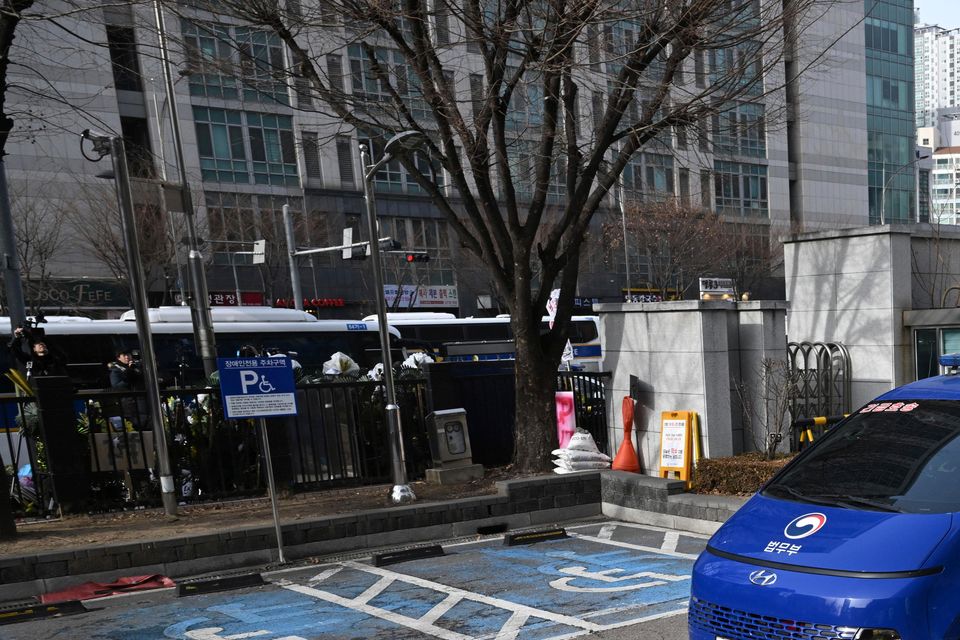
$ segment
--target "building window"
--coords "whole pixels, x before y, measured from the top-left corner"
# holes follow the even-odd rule
[[[320,147],[317,132],[302,131],[301,133],[302,139],[302,150],[304,158],[305,177],[308,181],[317,183],[322,186],[322,177],[320,157]]]
[[[737,154],[754,157],[766,157],[765,139],[766,135],[765,126],[765,109],[763,104],[739,102],[712,116],[712,130],[715,153]]]
[[[406,170],[398,159],[394,159],[382,165],[375,175],[374,180],[374,188],[378,191],[417,193],[423,190],[411,174]],[[439,186],[443,186],[442,171],[439,163],[433,162],[424,153],[418,152],[412,155],[415,164],[422,174],[432,180]],[[358,144],[366,145],[371,159],[381,158],[383,154],[383,145],[368,139],[360,139]]]
[[[193,107],[203,181],[215,182],[249,183],[252,172],[254,183],[282,186],[299,186],[299,182],[292,128],[291,116],[199,107]],[[250,157],[248,162],[246,146],[249,140]]]
[[[426,251],[430,256],[431,260],[413,265],[405,263],[401,254],[387,259],[385,267],[388,277],[396,280],[393,284],[416,285],[455,285],[456,283],[449,238],[448,224],[445,220],[429,218],[379,217],[382,237],[390,237],[400,242],[404,250],[413,251]]]
[[[204,182],[249,183],[242,124],[242,111],[193,107],[202,178]]]
[[[201,24],[184,19],[180,22],[184,40],[187,68],[191,73],[189,83],[191,95],[227,99],[237,99],[239,94],[229,30],[226,26],[211,23]]]
[[[134,29],[130,26],[112,25],[106,25],[106,32],[115,86],[117,90],[142,91],[142,81],[137,53]]]
[[[245,27],[235,27],[214,23],[198,23],[182,18],[181,26],[185,47],[188,69],[193,72],[190,77],[190,95],[228,99],[239,99],[241,84],[245,100],[268,104],[273,103],[289,105],[289,96],[284,74],[283,48],[278,36],[268,31]]]
[[[255,183],[283,186],[299,186],[292,127],[292,120],[290,116],[245,112],[250,139],[252,163]]]
[[[417,118],[429,118],[430,114],[416,75],[410,68],[400,51],[379,47],[375,52],[376,61],[379,67],[389,74],[391,86],[395,89],[405,104]],[[394,98],[388,87],[382,83],[373,70],[373,64],[366,52],[360,45],[350,45],[348,49],[353,95],[371,102],[390,103]]]
[[[718,214],[731,216],[754,217],[768,217],[767,166],[723,161],[714,161],[716,209]]]
[[[234,27],[234,33],[244,87],[244,98],[249,101],[268,103],[275,102],[288,106],[289,100],[287,86],[283,79],[284,68],[283,51],[279,36],[271,32],[245,27]]]
[[[685,206],[690,206],[690,173],[688,168],[679,168],[679,195],[681,204]]]
[[[628,197],[632,196],[636,200],[662,200],[675,194],[674,171],[674,162],[672,156],[650,153],[638,153],[633,156],[624,169],[623,176],[623,183],[626,190],[632,192]]]
[[[350,137],[344,136],[338,136],[336,140],[336,147],[341,186],[350,189],[356,189],[356,184],[354,166],[354,146]]]
[[[126,117],[121,116],[121,130],[124,141],[125,153],[130,175],[134,177],[151,179],[155,177],[155,167],[152,155],[147,120],[143,118]]]

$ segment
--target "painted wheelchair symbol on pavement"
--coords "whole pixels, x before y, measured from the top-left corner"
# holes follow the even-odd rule
[[[598,571],[588,571],[585,566],[560,567],[559,572],[568,576],[553,580],[548,584],[553,588],[561,591],[587,593],[604,593],[630,591],[651,587],[662,586],[671,582],[677,582],[690,579],[689,575],[674,575],[648,571],[644,571],[626,575],[616,575],[624,572],[623,568],[610,568]],[[609,586],[582,586],[582,581],[589,585],[589,581],[613,585]],[[580,580],[579,584],[574,582]]]

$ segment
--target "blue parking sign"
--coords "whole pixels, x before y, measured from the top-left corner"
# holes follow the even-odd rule
[[[217,358],[222,401],[226,417],[232,419],[296,415],[296,398],[292,364],[290,358],[285,357],[272,357]]]

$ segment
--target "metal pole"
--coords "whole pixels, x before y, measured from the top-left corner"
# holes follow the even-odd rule
[[[626,275],[626,283],[627,293],[625,299],[628,302],[632,300],[631,281],[630,275],[628,242],[624,195],[625,195],[623,179],[621,175],[619,182],[619,200],[621,216],[625,263]]]
[[[142,372],[160,471],[162,499],[167,515],[177,515],[177,504],[160,401],[157,370],[141,262],[133,202],[123,140],[119,137],[110,137],[110,151],[113,165],[124,240],[127,256],[128,275],[136,318],[136,323],[143,365]]]
[[[380,340],[384,371],[384,385],[386,396],[386,405],[385,409],[391,453],[393,486],[391,494],[392,503],[401,503],[416,500],[415,496],[407,481],[402,436],[400,409],[396,402],[388,328],[386,314],[382,271],[378,238],[376,206],[371,182],[376,171],[376,166],[368,170],[370,159],[366,145],[360,145],[362,166],[364,173],[363,185],[367,212],[368,234],[370,241],[374,288],[373,294],[376,304]]]
[[[0,154],[0,219],[0,235],[2,239],[3,266],[2,275],[4,283],[7,306],[7,312],[10,322],[12,335],[15,329],[26,320],[25,304],[18,255],[16,251],[16,243],[15,232],[9,198],[3,156]]]
[[[268,488],[271,500],[272,511],[278,548],[278,557],[280,565],[286,563],[284,555],[283,546],[282,529],[280,523],[272,461],[265,418],[260,418],[259,423],[262,439],[262,444],[267,472]]]
[[[3,155],[0,155],[0,226],[3,264],[2,275],[4,283],[11,333],[25,321],[26,316],[19,262],[15,244],[15,232],[7,187]],[[18,533],[9,500],[6,495],[6,490],[10,485],[4,464],[0,461],[0,486],[5,490],[0,493],[0,540],[13,540]]]
[[[184,306],[188,304],[187,297],[184,287],[184,281],[182,268],[179,259],[179,243],[176,238],[176,228],[173,215],[174,211],[168,211],[171,230],[171,238],[174,248],[174,256],[176,267],[178,283],[178,287],[180,295],[180,306]],[[165,196],[163,196],[163,187],[160,187],[161,195],[165,202]],[[164,208],[166,208],[165,203]]]
[[[884,207],[885,201],[885,192],[887,184],[886,173],[886,163],[884,163],[883,168],[883,172],[882,176],[884,180],[881,191],[880,211],[880,215],[879,217],[881,226],[885,223]]]
[[[296,310],[303,310],[303,299],[301,287],[300,276],[295,260],[296,248],[292,216],[290,212],[289,204],[284,204],[282,209],[288,252],[288,262],[292,289],[292,293]]]
[[[195,212],[188,180],[184,156],[178,109],[173,78],[171,72],[163,12],[159,0],[154,0],[154,4],[159,48],[166,88],[179,175],[183,196],[189,251],[188,264],[193,292],[191,309],[197,353],[202,360],[205,374],[208,378],[217,370],[215,340],[203,260],[199,247],[194,218]]]
[[[241,297],[241,293],[239,285],[238,275],[237,271],[235,258],[235,254],[231,252],[230,255],[230,260],[234,282],[235,288],[235,294],[237,301],[237,306],[242,306]]]

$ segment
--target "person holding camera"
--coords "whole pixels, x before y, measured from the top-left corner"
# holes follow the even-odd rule
[[[63,357],[58,353],[52,350],[44,340],[37,337],[28,327],[20,326],[15,329],[13,337],[8,345],[9,350],[15,360],[23,366],[27,378],[42,376],[63,376],[67,375],[66,365]]]
[[[136,360],[132,351],[125,349],[120,349],[115,356],[115,360],[108,364],[110,383],[112,389],[126,392],[142,392],[144,388],[144,383],[139,361]],[[145,396],[141,393],[126,393],[119,400],[119,405],[122,414],[121,419],[127,420],[136,428],[145,428],[149,422],[149,414]]]
[[[114,361],[108,364],[111,388],[119,390],[139,390],[143,389],[143,379],[139,364],[134,358],[133,353],[128,350],[124,349],[117,352]]]

